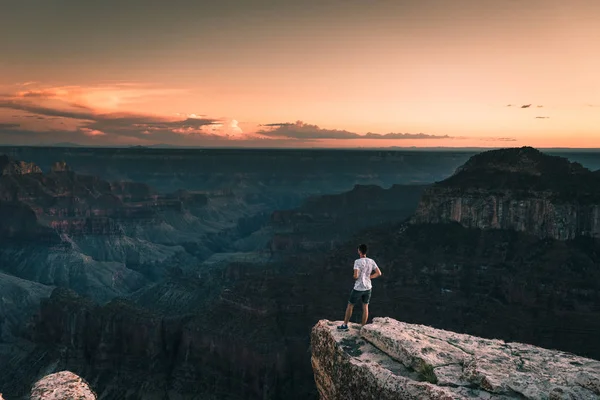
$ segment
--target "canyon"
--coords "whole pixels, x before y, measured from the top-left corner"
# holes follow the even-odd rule
[[[84,378],[101,398],[213,398],[238,399],[317,398],[309,344],[311,328],[321,319],[341,316],[352,282],[350,268],[359,242],[367,242],[385,277],[374,283],[372,315],[478,336],[527,343],[598,359],[600,256],[600,246],[593,229],[581,229],[586,210],[594,205],[594,193],[582,186],[599,175],[579,165],[527,148],[480,153],[430,153],[379,151],[249,151],[125,149],[57,149],[13,148],[6,152],[34,162],[37,167],[7,158],[0,181],[0,236],[0,281],[3,297],[0,309],[0,391],[8,398],[22,397],[41,376],[66,369]],[[521,225],[515,223],[529,214],[519,211],[518,201],[532,202],[544,192],[550,208],[562,204],[582,212],[569,220],[549,213],[534,214]],[[521,178],[546,181],[558,171],[565,177],[557,185],[522,190]],[[489,223],[492,196],[502,196],[505,205],[497,226]],[[561,229],[535,225],[538,214],[566,221]],[[574,155],[587,165],[595,165],[588,154]],[[568,179],[571,173],[587,180]]]

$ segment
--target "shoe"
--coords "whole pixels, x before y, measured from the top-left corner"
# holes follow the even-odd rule
[[[347,325],[345,324],[343,324],[339,326],[338,325],[337,330],[342,331],[348,331],[349,329]]]

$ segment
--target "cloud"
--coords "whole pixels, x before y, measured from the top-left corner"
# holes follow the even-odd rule
[[[385,140],[458,139],[450,136],[421,133],[391,133],[379,134],[371,132],[364,134],[338,129],[326,129],[299,121],[292,123],[286,122],[265,124],[259,127],[227,117],[210,117],[200,113],[181,113],[169,116],[140,113],[127,111],[130,104],[142,101],[145,96],[162,96],[178,92],[132,84],[119,84],[89,87],[78,86],[42,87],[37,84],[20,86],[11,93],[0,94],[0,142],[26,144],[48,144],[60,142],[72,142],[82,144],[111,145],[132,144],[148,145],[160,143],[182,146],[230,146],[236,141],[241,141],[243,145],[272,147],[281,146],[312,146],[329,143],[328,140]],[[143,102],[136,105],[135,109],[142,109]]]
[[[548,119],[551,117],[547,116],[537,116],[534,118],[539,119]]]
[[[118,83],[120,84],[87,86],[64,86],[40,88],[26,88],[15,93],[13,97],[24,99],[56,100],[74,107],[92,108],[97,110],[116,111],[127,105],[139,103],[150,98],[164,98],[165,96],[176,95],[186,91],[181,89],[160,88],[131,83]]]
[[[20,124],[8,123],[0,123],[0,130],[16,129],[20,127]]]
[[[382,134],[368,133],[361,137],[369,139],[449,139],[454,138],[448,135],[435,135],[420,133],[415,134],[407,133],[392,133]]]
[[[90,136],[104,136],[107,134],[101,131],[88,128],[82,128],[79,130],[85,134],[85,135]]]
[[[292,125],[296,125],[293,123],[272,123],[268,124],[262,124],[259,126],[272,127],[287,126]]]
[[[516,138],[508,137],[485,137],[487,138],[482,138],[479,140],[486,141],[490,141],[509,142],[513,142],[518,140]]]
[[[277,138],[302,139],[314,140],[315,139],[355,139],[359,137],[359,135],[355,133],[343,130],[332,130],[322,129],[316,125],[307,124],[301,121],[294,123],[268,124],[262,125],[271,129],[263,129],[258,131],[259,134],[266,137]]]
[[[0,99],[0,108],[4,108],[14,110],[23,111],[40,115],[66,118],[84,120],[89,120],[95,117],[92,109],[86,109],[89,111],[75,111],[42,106],[43,105],[37,105],[31,102],[13,99]]]
[[[311,140],[334,139],[342,140],[353,139],[386,139],[390,140],[401,139],[450,139],[453,137],[446,135],[435,135],[420,133],[415,134],[407,133],[396,133],[378,134],[370,132],[364,135],[344,130],[323,129],[316,125],[307,124],[301,121],[294,123],[273,123],[260,125],[267,128],[258,131],[257,133],[263,136],[271,138],[282,138],[298,140]]]
[[[0,95],[0,109],[11,110],[14,114],[8,124],[0,124],[0,134],[11,135],[20,134],[26,137],[40,137],[44,133],[48,136],[70,132],[70,140],[102,137],[106,143],[119,143],[129,140],[133,142],[161,142],[181,144],[197,144],[199,140],[209,141],[223,139],[239,139],[244,134],[235,119],[208,118],[197,114],[181,115],[177,117],[169,117],[119,111],[114,111],[96,107],[90,99],[96,99],[98,90],[93,89],[87,94],[83,88],[52,88],[22,91],[9,95]],[[126,87],[123,97],[129,99],[139,96],[142,89],[137,89],[136,95],[132,94],[132,89]],[[113,94],[117,97],[122,94],[113,88]],[[100,99],[101,106],[109,103],[103,99]],[[116,99],[113,104],[123,103],[122,99]],[[151,95],[157,91],[149,90]],[[15,119],[21,123],[14,124]],[[101,89],[102,93],[109,89]]]
[[[531,104],[524,104],[519,107],[523,109],[528,108],[529,108],[533,105]],[[515,105],[511,104],[507,104],[509,105],[506,105],[506,107],[512,107]],[[540,108],[545,107],[542,105],[538,105],[535,107]]]

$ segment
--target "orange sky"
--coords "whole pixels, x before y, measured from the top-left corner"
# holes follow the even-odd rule
[[[531,145],[538,147],[600,147],[600,2],[589,0],[487,1],[483,0],[361,1],[234,1],[208,2],[185,0],[166,2],[147,0],[88,2],[66,0],[60,3],[40,2],[31,8],[27,1],[0,6],[0,37],[11,38],[0,43],[0,143],[29,144],[68,142],[88,144],[146,144],[341,147],[427,146],[486,147]],[[360,138],[367,132],[405,134],[373,139]]]

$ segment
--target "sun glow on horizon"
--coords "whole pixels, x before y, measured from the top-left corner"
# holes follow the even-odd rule
[[[342,7],[310,0],[301,4],[284,0],[268,6],[245,3],[233,8],[216,4],[197,14],[176,4],[155,9],[138,0],[133,0],[113,14],[90,2],[69,10],[80,17],[102,13],[115,29],[73,25],[71,32],[57,29],[75,19],[51,12],[46,2],[33,11],[19,4],[0,16],[0,34],[17,38],[12,45],[0,42],[0,51],[10,56],[11,63],[0,62],[0,143],[48,143],[64,141],[87,143],[170,143],[178,145],[228,145],[268,146],[396,147],[444,147],[523,145],[542,147],[600,147],[600,57],[593,44],[600,42],[600,1],[575,0],[568,5],[557,0],[532,0],[526,3],[429,0],[418,2],[349,3]],[[299,119],[304,125],[290,128]]]

